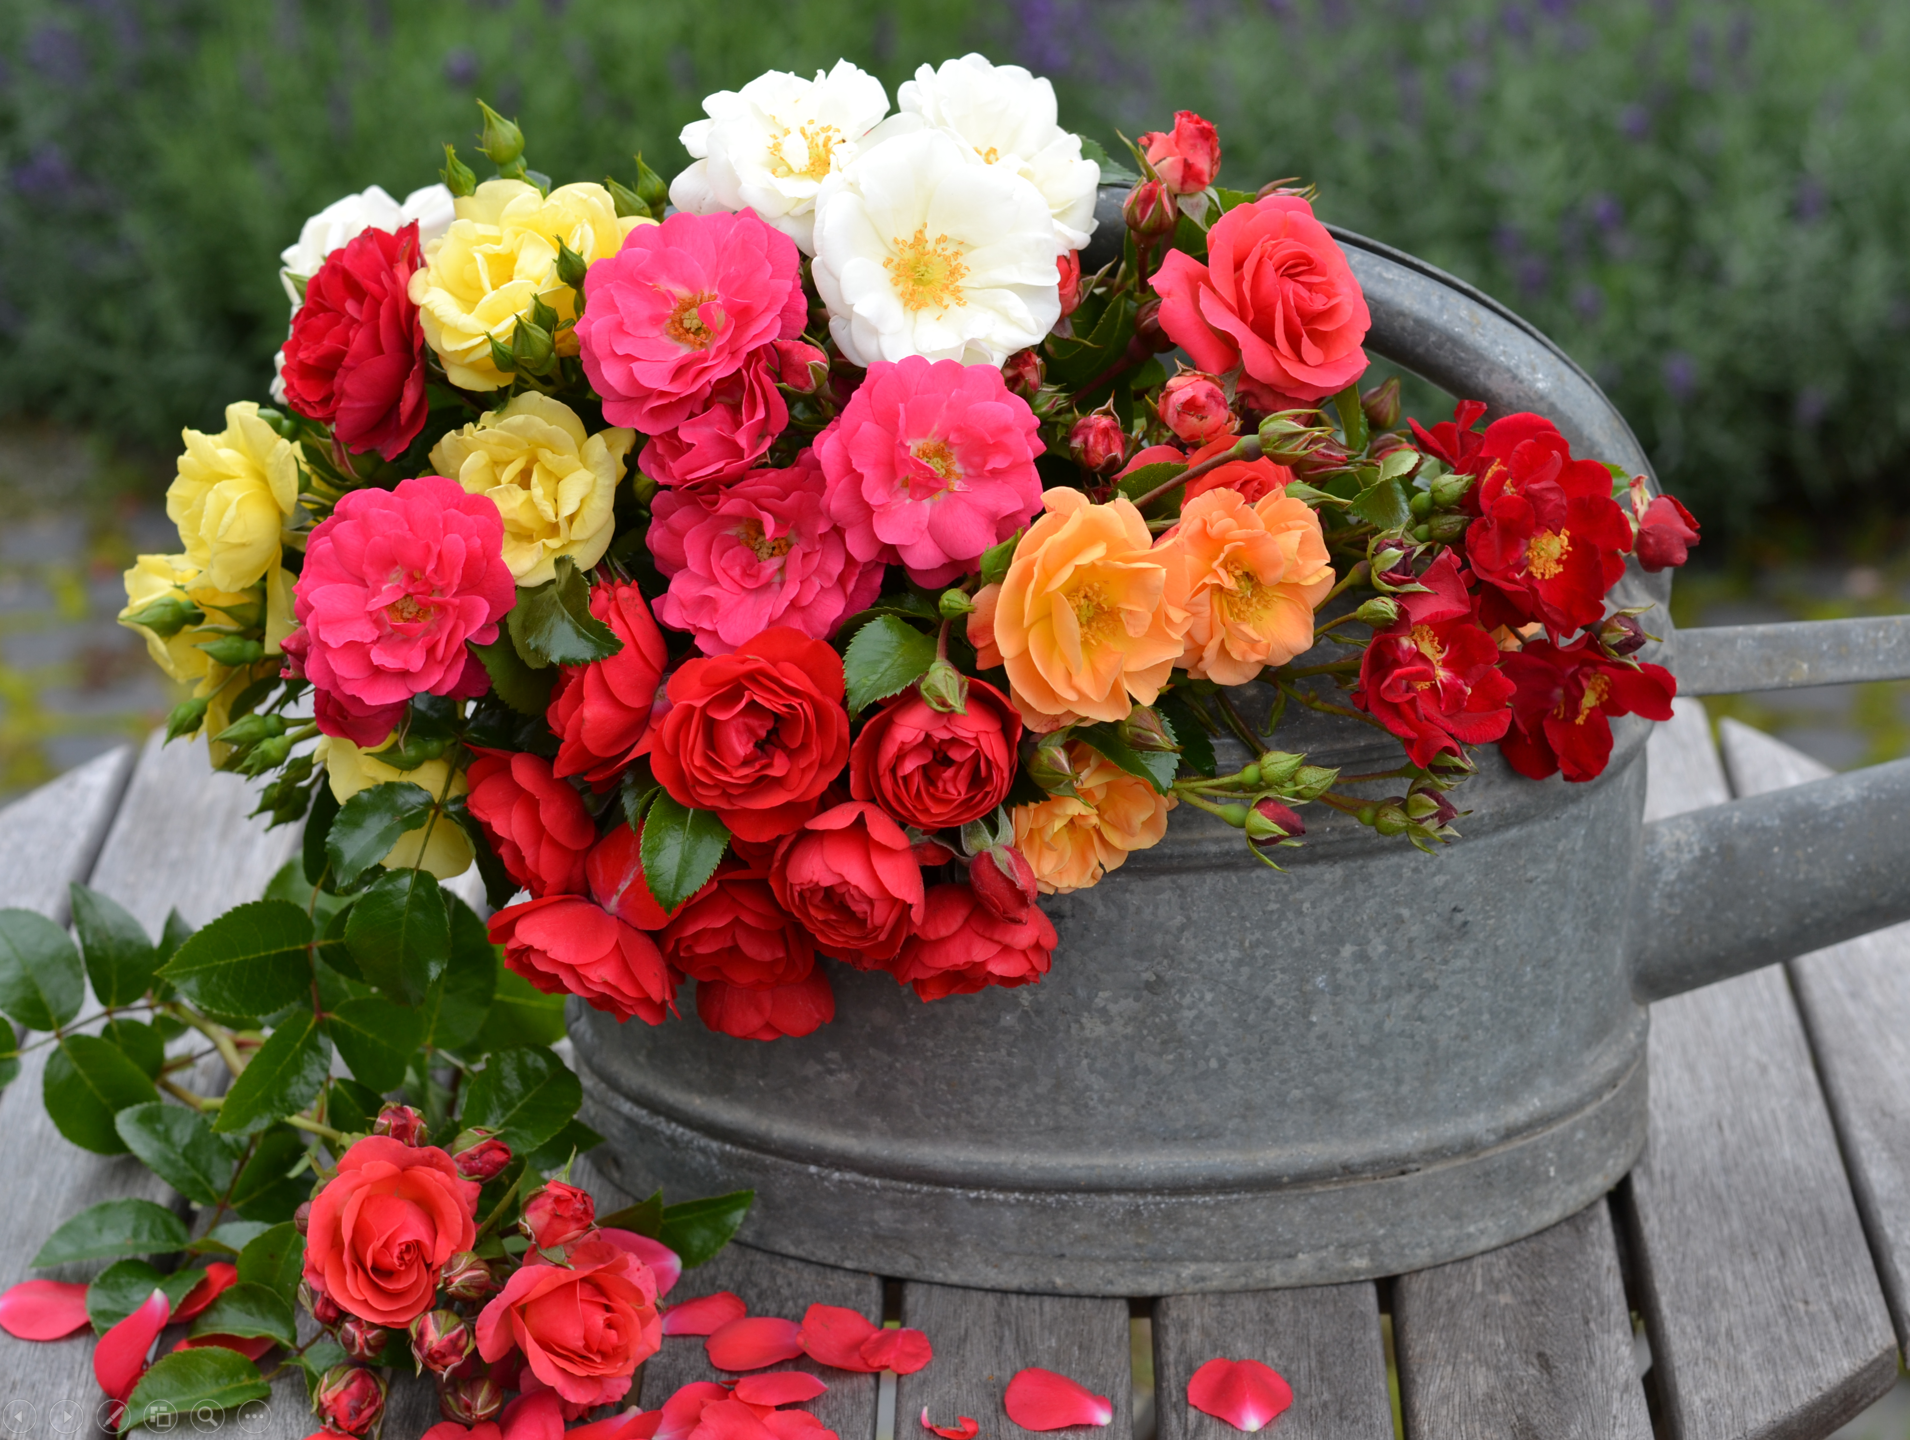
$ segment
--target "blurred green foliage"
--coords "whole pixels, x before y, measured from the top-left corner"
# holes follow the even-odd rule
[[[52,416],[167,449],[181,423],[210,423],[227,400],[261,392],[286,317],[275,257],[312,210],[375,181],[398,196],[434,177],[445,139],[470,145],[479,94],[524,123],[534,165],[560,179],[632,176],[635,149],[668,176],[685,161],[674,137],[705,95],[769,68],[814,69],[846,54],[894,86],[916,66],[976,47],[1055,77],[1066,122],[1113,144],[1193,107],[1221,125],[1227,184],[1245,187],[1290,174],[1318,183],[1322,216],[1413,251],[1495,293],[1554,335],[1598,377],[1632,420],[1663,474],[1710,524],[1741,528],[1768,501],[1903,508],[1892,487],[1910,455],[1910,7],[1894,0],[727,0],[14,0],[0,11],[0,409]]]

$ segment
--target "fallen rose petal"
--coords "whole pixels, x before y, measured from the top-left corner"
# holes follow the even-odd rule
[[[89,1318],[86,1307],[87,1284],[39,1279],[30,1279],[16,1284],[0,1296],[0,1329],[22,1340],[49,1341],[63,1338],[86,1326]]]
[[[729,1397],[729,1388],[715,1382],[703,1381],[684,1384],[664,1402],[659,1412],[660,1419],[654,1440],[684,1440],[696,1426],[705,1407],[709,1404]]]
[[[767,1413],[734,1397],[712,1402],[705,1406],[697,1424],[691,1434],[694,1440],[763,1440],[768,1433],[762,1417]]]
[[[871,1365],[862,1354],[863,1344],[880,1333],[879,1328],[858,1312],[847,1308],[813,1303],[805,1313],[799,1335],[802,1351],[818,1362],[838,1368],[865,1373],[883,1368],[881,1364]]]
[[[827,1428],[810,1412],[800,1410],[778,1409],[762,1414],[762,1426],[777,1440],[838,1440],[837,1433]]]
[[[168,1319],[171,1304],[163,1290],[155,1289],[137,1309],[109,1329],[98,1341],[93,1354],[93,1366],[96,1379],[107,1395],[123,1403],[145,1368],[147,1355]]]
[[[1294,1396],[1290,1385],[1274,1370],[1259,1361],[1215,1358],[1199,1367],[1189,1381],[1187,1398],[1190,1405],[1245,1432],[1257,1432],[1290,1407]]]
[[[1004,1409],[1014,1423],[1028,1430],[1047,1431],[1082,1425],[1107,1426],[1113,1417],[1113,1407],[1107,1397],[1094,1394],[1067,1376],[1039,1367],[1020,1370],[1011,1380],[1004,1395]]]
[[[929,1419],[928,1408],[924,1405],[920,1419],[920,1425],[946,1440],[974,1440],[979,1430],[978,1421],[972,1417],[958,1416],[958,1424],[954,1426],[941,1426],[933,1424]]]
[[[555,1390],[546,1389],[523,1395],[505,1408],[500,1417],[502,1440],[564,1440],[564,1419],[561,1399]]]
[[[250,1337],[213,1334],[183,1338],[173,1348],[175,1352],[189,1349],[211,1347],[225,1348],[239,1353],[256,1362],[278,1342],[268,1336]]]
[[[719,1291],[714,1294],[671,1305],[662,1318],[662,1334],[667,1335],[692,1336],[708,1336],[732,1321],[746,1317],[747,1311],[745,1303],[731,1291]]]
[[[734,1371],[754,1370],[794,1358],[803,1353],[799,1328],[795,1321],[770,1317],[748,1317],[731,1321],[711,1334],[705,1341],[705,1348],[712,1365],[719,1369]]]
[[[468,1427],[453,1421],[441,1421],[423,1433],[421,1440],[501,1440],[502,1433],[495,1423],[487,1421]],[[308,1440],[336,1440],[336,1436],[331,1431],[322,1431]]]
[[[237,1282],[237,1267],[229,1262],[215,1261],[206,1265],[204,1276],[187,1294],[170,1318],[176,1323],[187,1321],[198,1315],[222,1292]]]
[[[682,1263],[676,1252],[658,1241],[631,1231],[613,1228],[606,1228],[596,1231],[600,1237],[637,1256],[651,1269],[656,1279],[658,1298],[664,1297],[675,1286],[682,1273]]]
[[[933,1358],[932,1346],[924,1332],[910,1328],[884,1328],[865,1339],[860,1347],[860,1354],[867,1367],[873,1370],[889,1369],[900,1375],[911,1374],[924,1368]]]
[[[642,1411],[631,1409],[610,1417],[565,1431],[564,1440],[652,1440],[662,1419],[662,1410]]]
[[[801,1371],[780,1371],[764,1374],[750,1375],[738,1380],[733,1389],[737,1398],[751,1404],[774,1406],[804,1402],[825,1393],[829,1386],[818,1377]]]

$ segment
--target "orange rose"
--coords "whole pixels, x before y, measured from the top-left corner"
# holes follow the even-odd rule
[[[1080,491],[1058,487],[1044,492],[1045,511],[1020,542],[994,607],[994,639],[1011,681],[1011,697],[1032,728],[1046,732],[1075,717],[1117,722],[1128,714],[1133,700],[1151,704],[1182,653],[1181,634],[1164,606],[1168,567],[1154,552],[1146,522],[1127,498],[1094,505]]]
[[[1234,489],[1224,488],[1203,493],[1186,504],[1180,523],[1155,550],[1170,565],[1166,607],[1183,625],[1186,645],[1179,663],[1192,675],[1224,685],[1249,684],[1265,665],[1281,665],[1312,646],[1314,609],[1332,588],[1334,577],[1317,517],[1304,503],[1275,492],[1251,505]]]
[[[1041,893],[1062,894],[1096,885],[1105,874],[1121,866],[1130,852],[1154,847],[1165,833],[1168,813],[1177,803],[1173,797],[1160,795],[1145,781],[1126,772],[1081,743],[1073,742],[1067,747],[1079,799],[1057,796],[1036,804],[1019,806],[1012,811],[1017,846],[1032,867]]]

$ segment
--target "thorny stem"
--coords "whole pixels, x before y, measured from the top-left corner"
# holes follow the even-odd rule
[[[1263,744],[1223,690],[1217,690],[1214,697],[1229,728],[1248,750],[1250,754],[1258,756]]]
[[[527,1164],[499,1201],[477,1232],[473,1242],[473,1247],[489,1235],[516,1196],[530,1172]]]
[[[348,1138],[344,1133],[299,1114],[295,1114],[285,1117],[285,1122],[293,1127],[315,1135],[328,1141],[335,1147],[341,1144]]]
[[[169,1077],[163,1075],[155,1082],[160,1088],[201,1113],[217,1109],[222,1102],[218,1097],[208,1097],[199,1095],[179,1085]]]
[[[1363,559],[1349,569],[1345,576],[1340,580],[1321,602],[1322,607],[1355,584],[1365,582],[1370,572],[1370,562]]]
[[[1261,457],[1260,443],[1257,434],[1243,437],[1230,449],[1188,468],[1179,475],[1133,501],[1137,509],[1143,509],[1149,504],[1183,486],[1188,482],[1233,461],[1250,461]]]
[[[1283,694],[1316,711],[1355,719],[1388,733],[1384,724],[1358,710],[1320,700],[1298,687],[1279,680],[1270,682],[1277,685]]]
[[[205,1020],[182,1006],[171,1006],[168,1012],[182,1022],[198,1030],[212,1041],[234,1078],[238,1077],[245,1069],[245,1062],[239,1055],[231,1033],[222,1027]]]

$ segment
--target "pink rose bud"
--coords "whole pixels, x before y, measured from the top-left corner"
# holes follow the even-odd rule
[[[1137,308],[1135,321],[1137,341],[1151,351],[1158,354],[1173,350],[1178,343],[1165,332],[1160,320],[1162,303],[1158,296],[1151,296]]]
[[[1239,422],[1230,407],[1225,391],[1213,377],[1198,371],[1183,369],[1165,383],[1159,402],[1159,412],[1162,420],[1182,443],[1200,447],[1235,432]]]
[[[1073,313],[1080,301],[1079,288],[1081,276],[1079,252],[1071,250],[1057,258],[1061,315],[1065,318]]]
[[[1249,838],[1257,843],[1277,842],[1282,839],[1305,835],[1305,826],[1298,814],[1288,806],[1268,796],[1257,802],[1247,820],[1246,831]]]
[[[409,1328],[411,1351],[419,1367],[441,1376],[449,1375],[467,1359],[475,1347],[475,1338],[467,1321],[454,1311],[441,1309],[427,1312],[416,1318]]]
[[[1120,468],[1126,454],[1126,438],[1118,418],[1106,411],[1096,411],[1077,420],[1069,433],[1069,450],[1077,464],[1097,475],[1109,475]]]
[[[1597,629],[1599,643],[1607,653],[1615,657],[1630,655],[1641,649],[1650,637],[1635,616],[1619,613],[1606,618]]]
[[[307,1281],[302,1280],[299,1287],[299,1300],[319,1325],[327,1327],[337,1326],[345,1314],[324,1292]]]
[[[487,1136],[454,1156],[454,1165],[462,1177],[484,1183],[495,1177],[511,1163],[513,1156],[509,1147],[493,1136]]]
[[[384,1328],[355,1316],[346,1316],[337,1327],[337,1340],[350,1359],[362,1362],[372,1362],[383,1352],[388,1336]]]
[[[778,383],[789,390],[805,395],[817,392],[828,380],[830,366],[827,355],[819,348],[799,340],[777,340],[772,343],[776,361]]]
[[[384,1380],[373,1371],[356,1365],[339,1364],[326,1371],[321,1378],[313,1399],[313,1409],[326,1428],[350,1436],[366,1436],[381,1417],[385,1406],[386,1388]]]
[[[293,1221],[297,1233],[304,1235],[308,1232],[309,1221],[312,1205],[311,1201],[307,1200],[299,1205],[295,1211]]]
[[[1698,522],[1681,503],[1670,495],[1660,495],[1649,502],[1640,521],[1634,550],[1643,568],[1654,573],[1666,568],[1682,566],[1687,561],[1689,548],[1699,543]]]
[[[440,1290],[452,1300],[475,1302],[486,1298],[498,1288],[491,1267],[472,1251],[464,1251],[453,1255],[446,1263],[440,1275]]]
[[[419,1146],[425,1143],[426,1129],[422,1114],[414,1108],[398,1104],[387,1104],[380,1111],[373,1124],[372,1134],[388,1136],[407,1146]]]
[[[1215,126],[1191,111],[1177,111],[1172,132],[1151,132],[1140,135],[1138,142],[1163,186],[1173,194],[1195,194],[1212,185],[1220,164],[1221,154]]]
[[[1138,242],[1145,244],[1172,233],[1178,222],[1179,214],[1171,194],[1157,181],[1144,181],[1134,187],[1124,203],[1124,217],[1128,228],[1135,234]]]
[[[1031,402],[1040,389],[1044,378],[1044,368],[1041,358],[1035,349],[1029,348],[1010,355],[1003,365],[1004,380],[1009,391]]]
[[[519,1228],[540,1249],[554,1249],[580,1238],[593,1227],[595,1219],[594,1201],[586,1191],[553,1180],[526,1202]]]
[[[503,1407],[505,1395],[497,1381],[487,1372],[457,1378],[441,1383],[439,1390],[439,1410],[444,1418],[460,1425],[474,1426],[494,1418]]]
[[[1361,404],[1370,425],[1378,430],[1389,430],[1398,424],[1401,411],[1401,380],[1395,375],[1379,385],[1360,392]]]
[[[998,845],[979,852],[969,861],[968,872],[970,886],[982,907],[998,918],[1010,922],[1022,921],[1036,901],[1037,891],[1036,879],[1028,861],[1016,847]]]

